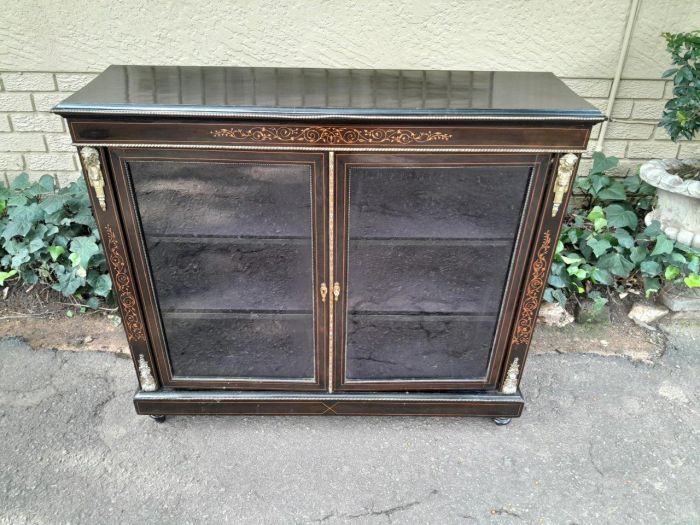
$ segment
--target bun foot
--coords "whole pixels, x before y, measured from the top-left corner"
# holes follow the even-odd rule
[[[493,418],[493,422],[497,425],[502,426],[507,425],[511,422],[512,418],[499,417],[497,418]]]
[[[150,415],[149,417],[153,419],[156,423],[161,423],[165,422],[166,418],[166,416],[164,415]]]

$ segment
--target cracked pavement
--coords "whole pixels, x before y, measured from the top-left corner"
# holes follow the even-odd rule
[[[162,425],[134,413],[131,398],[136,385],[131,362],[112,354],[33,350],[18,338],[0,339],[0,523],[101,523],[251,523],[429,523],[504,524],[515,523],[572,524],[684,524],[700,522],[698,380],[700,369],[699,324],[676,322],[664,327],[670,338],[665,354],[649,365],[622,358],[583,354],[532,354],[525,371],[523,390],[527,403],[523,416],[504,428],[480,418],[367,417],[171,417]]]

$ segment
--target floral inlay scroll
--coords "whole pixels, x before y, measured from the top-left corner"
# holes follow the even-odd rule
[[[366,128],[327,126],[254,126],[241,128],[221,128],[210,131],[211,136],[219,138],[226,138],[236,141],[277,142],[319,144],[327,145],[388,144],[402,145],[419,144],[434,142],[448,142],[453,135],[440,131],[419,131],[402,128]]]
[[[114,285],[124,318],[123,322],[126,332],[129,341],[146,341],[145,331],[138,312],[136,298],[131,281],[127,270],[126,261],[122,253],[121,245],[116,236],[111,226],[107,225],[104,229],[106,233],[106,247],[107,257],[111,267],[114,280]]]
[[[539,247],[534,261],[532,265],[531,271],[525,292],[523,304],[516,326],[512,340],[512,344],[528,344],[532,336],[542,292],[547,280],[547,259],[552,243],[551,234],[549,230],[544,232],[541,245]]]

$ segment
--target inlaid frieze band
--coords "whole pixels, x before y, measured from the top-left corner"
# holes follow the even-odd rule
[[[368,128],[325,126],[255,126],[236,128],[221,128],[210,131],[210,135],[217,138],[226,138],[234,142],[238,141],[273,142],[334,145],[383,144],[406,145],[436,142],[449,142],[453,135],[440,131],[418,131],[402,128]]]

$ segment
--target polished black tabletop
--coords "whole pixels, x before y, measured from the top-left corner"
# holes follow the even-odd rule
[[[553,119],[599,121],[605,118],[599,110],[577,95],[553,74],[544,72],[519,72],[388,70],[162,66],[114,66],[109,67],[86,86],[56,106],[53,111],[62,115],[97,114],[165,115],[179,117],[216,116],[238,116],[248,118],[360,118],[423,119],[436,118],[473,119]]]

